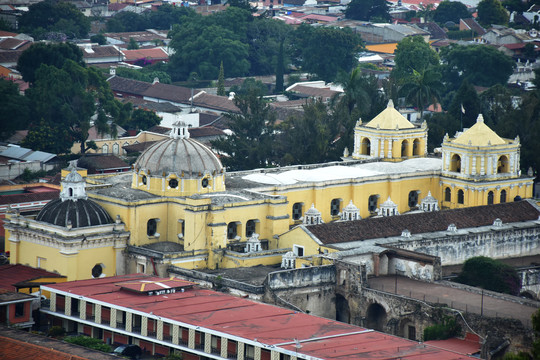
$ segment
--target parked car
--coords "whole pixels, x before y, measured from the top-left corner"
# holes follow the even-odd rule
[[[113,352],[114,354],[128,357],[132,359],[140,359],[140,358],[142,354],[142,350],[139,346],[131,344],[129,345],[122,345],[115,348]]]

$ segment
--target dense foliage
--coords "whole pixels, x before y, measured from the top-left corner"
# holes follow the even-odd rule
[[[517,272],[514,268],[499,261],[486,257],[481,256],[468,259],[464,264],[461,272],[455,281],[465,284],[482,288],[488,290],[505,293],[513,295],[518,295],[521,288],[521,281]]]
[[[433,20],[441,24],[445,24],[446,22],[450,21],[458,25],[461,18],[462,19],[473,17],[472,16],[467,9],[466,5],[458,1],[453,1],[445,0],[440,3],[434,12],[433,16]]]
[[[11,81],[0,78],[0,108],[4,114],[10,114],[10,121],[0,121],[0,139],[6,139],[10,136],[17,130],[21,130],[26,129],[30,121],[30,104],[27,97],[23,96],[19,92],[18,86]]]
[[[69,343],[79,345],[88,348],[108,353],[112,352],[112,347],[106,344],[100,339],[80,335],[80,336],[67,337],[63,340]]]
[[[460,333],[461,329],[459,325],[454,318],[448,316],[444,316],[441,322],[434,325],[426,327],[423,334],[423,341],[436,340],[443,340],[457,336]]]
[[[388,22],[391,18],[389,11],[389,3],[385,0],[352,0],[347,6],[345,13],[345,16],[350,19],[367,21],[371,21]]]
[[[90,19],[87,17],[72,4],[68,2],[51,0],[47,0],[38,2],[29,6],[29,10],[22,15],[19,21],[19,28],[22,32],[30,34],[37,40],[41,39],[48,40],[63,40],[70,39],[85,38],[90,30]]]

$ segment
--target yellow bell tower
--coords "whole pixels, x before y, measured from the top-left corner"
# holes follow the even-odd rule
[[[360,119],[356,124],[354,136],[354,150],[352,156],[353,159],[380,159],[384,161],[401,161],[409,158],[418,157],[424,157],[427,152],[427,126],[425,122],[419,127],[414,125],[395,109],[392,100],[390,100],[386,109],[370,121],[363,125]]]
[[[448,134],[444,137],[442,148],[441,198],[443,207],[451,208],[484,205],[507,202],[523,198],[531,198],[533,189],[533,178],[529,176],[521,176],[520,165],[520,142],[518,136],[514,140],[502,138],[498,135],[484,123],[483,117],[480,113],[475,124],[470,128],[461,133],[457,133],[455,138],[449,138]]]

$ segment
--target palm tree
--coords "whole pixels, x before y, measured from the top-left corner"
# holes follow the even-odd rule
[[[424,110],[428,105],[435,104],[440,100],[444,87],[443,83],[441,81],[441,74],[432,68],[428,68],[419,72],[414,69],[412,75],[406,79],[404,84],[401,89],[401,93],[405,96],[407,102],[411,103],[420,110],[420,117],[422,120]]]

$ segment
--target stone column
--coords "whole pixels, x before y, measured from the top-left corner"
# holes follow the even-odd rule
[[[65,315],[70,316],[71,316],[71,304],[72,298],[69,296],[65,296],[65,309],[64,311]]]
[[[130,312],[126,312],[126,323],[125,325],[127,333],[132,331],[132,313]]]
[[[51,292],[50,295],[50,311],[55,312],[56,312],[56,293]]]
[[[163,340],[163,320],[158,320],[157,323],[156,336],[158,340]]]
[[[179,326],[174,324],[170,327],[172,327],[172,332],[171,337],[172,335],[172,343],[176,345],[180,344],[179,343]]]
[[[221,341],[220,356],[223,358],[227,358],[228,350],[228,339],[224,337],[221,337]]]
[[[261,360],[261,348],[259,346],[255,346],[254,349],[254,360]]]
[[[245,344],[241,342],[237,342],[237,360],[242,360],[244,359],[245,351]]]
[[[96,304],[95,307],[95,321],[97,324],[101,324],[102,306],[101,304]]]
[[[117,327],[117,309],[113,308],[111,308],[110,313],[110,327],[115,328]]]
[[[195,330],[191,328],[189,328],[188,337],[188,347],[192,349],[196,348],[195,347]]]
[[[148,317],[145,316],[141,316],[141,335],[146,336],[148,336]]]
[[[204,351],[207,353],[211,353],[211,334],[209,333],[205,333],[204,340]]]
[[[79,303],[79,307],[80,319],[85,320],[86,320],[86,308],[87,302],[83,300],[80,300]]]

